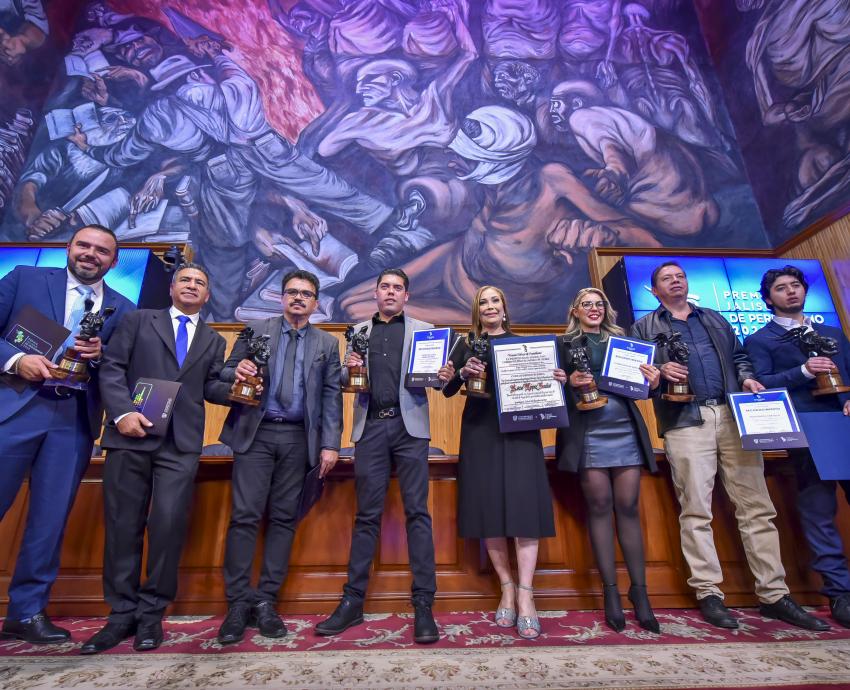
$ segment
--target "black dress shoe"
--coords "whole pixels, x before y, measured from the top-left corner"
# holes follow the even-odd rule
[[[339,634],[351,627],[363,623],[363,611],[362,604],[357,604],[345,596],[330,617],[320,622],[314,627],[317,634],[326,636]]]
[[[625,618],[622,607],[619,590],[617,584],[603,584],[603,592],[604,614],[606,624],[613,630],[618,633],[623,631],[626,626]]]
[[[237,643],[243,640],[245,628],[248,624],[251,613],[251,607],[246,604],[235,604],[229,608],[226,616],[222,624],[219,629],[217,637],[218,641],[221,645],[225,645]]]
[[[429,644],[439,641],[439,632],[432,613],[431,604],[424,602],[414,602],[414,642],[421,644]]]
[[[128,623],[108,622],[96,633],[83,644],[80,650],[80,654],[87,655],[100,653],[116,646],[134,634],[136,627],[135,621]]]
[[[276,611],[273,603],[268,601],[261,601],[254,606],[252,612],[252,617],[262,636],[270,638],[281,638],[286,636],[287,632],[286,626]]]
[[[702,616],[706,622],[717,627],[729,629],[737,629],[739,625],[737,620],[723,603],[720,597],[716,595],[711,595],[699,600],[699,608]]]
[[[759,611],[764,617],[780,620],[794,626],[815,631],[825,631],[831,629],[827,623],[808,613],[787,594],[780,599],[772,603],[759,605]]]
[[[656,634],[660,634],[660,626],[652,610],[648,597],[646,585],[631,585],[628,594],[628,599],[633,605],[636,618],[640,627],[648,631]]]
[[[54,644],[66,642],[71,638],[70,631],[53,624],[44,612],[39,612],[33,616],[26,622],[5,618],[0,637],[7,639],[20,639],[32,644]]]
[[[841,625],[850,629],[850,593],[830,598],[830,609],[832,618]]]
[[[157,649],[161,644],[163,640],[163,633],[161,621],[156,621],[147,623],[139,622],[135,636],[133,646],[134,650],[139,651],[149,651]]]

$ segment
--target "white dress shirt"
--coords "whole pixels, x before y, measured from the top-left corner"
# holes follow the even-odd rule
[[[76,288],[83,284],[70,271],[66,269],[67,278],[66,280],[65,303],[63,320],[63,324],[67,322],[71,314],[73,307],[80,295]],[[103,302],[104,286],[103,280],[100,280],[95,283],[88,286],[92,289],[92,294],[91,298],[94,303],[92,311],[99,311]],[[7,373],[13,372],[17,361],[26,353],[17,353],[8,359],[4,364],[3,371]]]
[[[806,333],[813,330],[810,317],[804,317],[802,324],[794,319],[787,317],[782,317],[774,316],[773,321],[787,331],[802,326],[806,327]],[[808,378],[812,379],[816,378],[816,375],[811,373],[807,368],[805,364],[801,365],[801,372]]]

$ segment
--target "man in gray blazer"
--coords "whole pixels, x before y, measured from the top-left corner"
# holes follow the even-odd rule
[[[391,464],[395,464],[405,510],[409,560],[413,576],[412,599],[415,614],[414,641],[418,643],[436,642],[440,636],[431,610],[436,589],[435,561],[431,518],[427,506],[429,486],[428,455],[430,432],[427,395],[424,388],[405,388],[413,331],[434,328],[429,324],[406,316],[402,310],[409,298],[409,279],[401,269],[386,269],[378,276],[375,294],[378,310],[372,318],[355,326],[358,332],[365,326],[369,337],[368,362],[369,392],[358,394],[355,401],[352,439],[355,444],[355,484],[357,508],[344,595],[334,613],[315,627],[319,635],[335,635],[363,621],[363,604],[379,534],[383,508],[390,478]],[[348,367],[364,365],[363,359],[348,346],[342,376],[344,386],[348,383]]]
[[[242,641],[246,624],[256,624],[263,636],[275,638],[286,636],[286,628],[275,609],[278,592],[285,579],[298,516],[299,501],[307,470],[320,464],[321,478],[337,463],[342,424],[342,399],[340,385],[340,358],[337,338],[308,323],[318,304],[319,280],[313,273],[299,270],[287,273],[282,280],[283,316],[250,323],[256,335],[268,334],[272,355],[268,365],[267,387],[262,393],[260,406],[233,404],[220,438],[234,450],[232,478],[232,509],[226,542],[224,575],[229,611],[217,635],[221,645]],[[247,358],[247,341],[238,339],[221,375],[222,381],[242,381],[258,374],[256,365]],[[256,590],[250,587],[258,525],[268,505],[268,516],[261,573]]]

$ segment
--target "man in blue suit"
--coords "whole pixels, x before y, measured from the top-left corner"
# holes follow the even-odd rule
[[[87,226],[78,230],[69,241],[67,268],[42,268],[18,266],[0,280],[0,333],[5,333],[11,321],[26,304],[77,334],[87,298],[94,302],[93,311],[112,306],[117,311],[106,321],[100,337],[87,341],[70,338],[60,350],[72,344],[86,361],[92,378],[87,392],[75,391],[57,395],[57,389],[41,386],[57,365],[43,356],[23,353],[5,340],[0,338],[0,365],[4,374],[0,389],[0,455],[3,459],[3,477],[0,483],[0,520],[12,505],[25,477],[29,474],[29,507],[25,530],[9,591],[8,612],[2,628],[2,637],[22,639],[31,643],[54,643],[69,640],[70,632],[52,624],[44,612],[58,570],[63,532],[81,478],[88,465],[94,440],[99,435],[103,413],[97,386],[98,367],[107,341],[123,315],[135,308],[132,303],[103,282],[104,275],[117,263],[118,245],[113,231],[101,226]]]
[[[850,416],[850,398],[847,394],[812,396],[816,375],[837,366],[845,382],[850,380],[850,343],[841,329],[819,324],[816,330],[819,335],[834,338],[839,346],[839,354],[833,359],[825,357],[808,357],[794,344],[783,339],[789,329],[803,326],[812,330],[812,320],[803,314],[808,285],[805,276],[797,267],[787,265],[782,268],[768,270],[761,280],[761,296],[774,315],[774,319],[746,339],[745,347],[753,365],[756,378],[768,388],[787,387],[797,412],[822,412],[843,410],[844,415]],[[798,485],[797,503],[804,533],[814,557],[812,566],[822,577],[824,585],[822,592],[829,598],[832,617],[843,626],[850,627],[850,573],[841,537],[835,525],[837,507],[836,482],[821,480],[808,448],[788,450],[795,469]],[[850,481],[840,481],[846,499],[850,502]]]

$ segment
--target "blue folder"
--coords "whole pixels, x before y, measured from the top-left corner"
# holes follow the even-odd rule
[[[810,450],[820,478],[824,480],[850,480],[850,454],[847,449],[850,442],[850,417],[845,416],[840,410],[833,412],[798,412],[799,420],[808,440]]]

